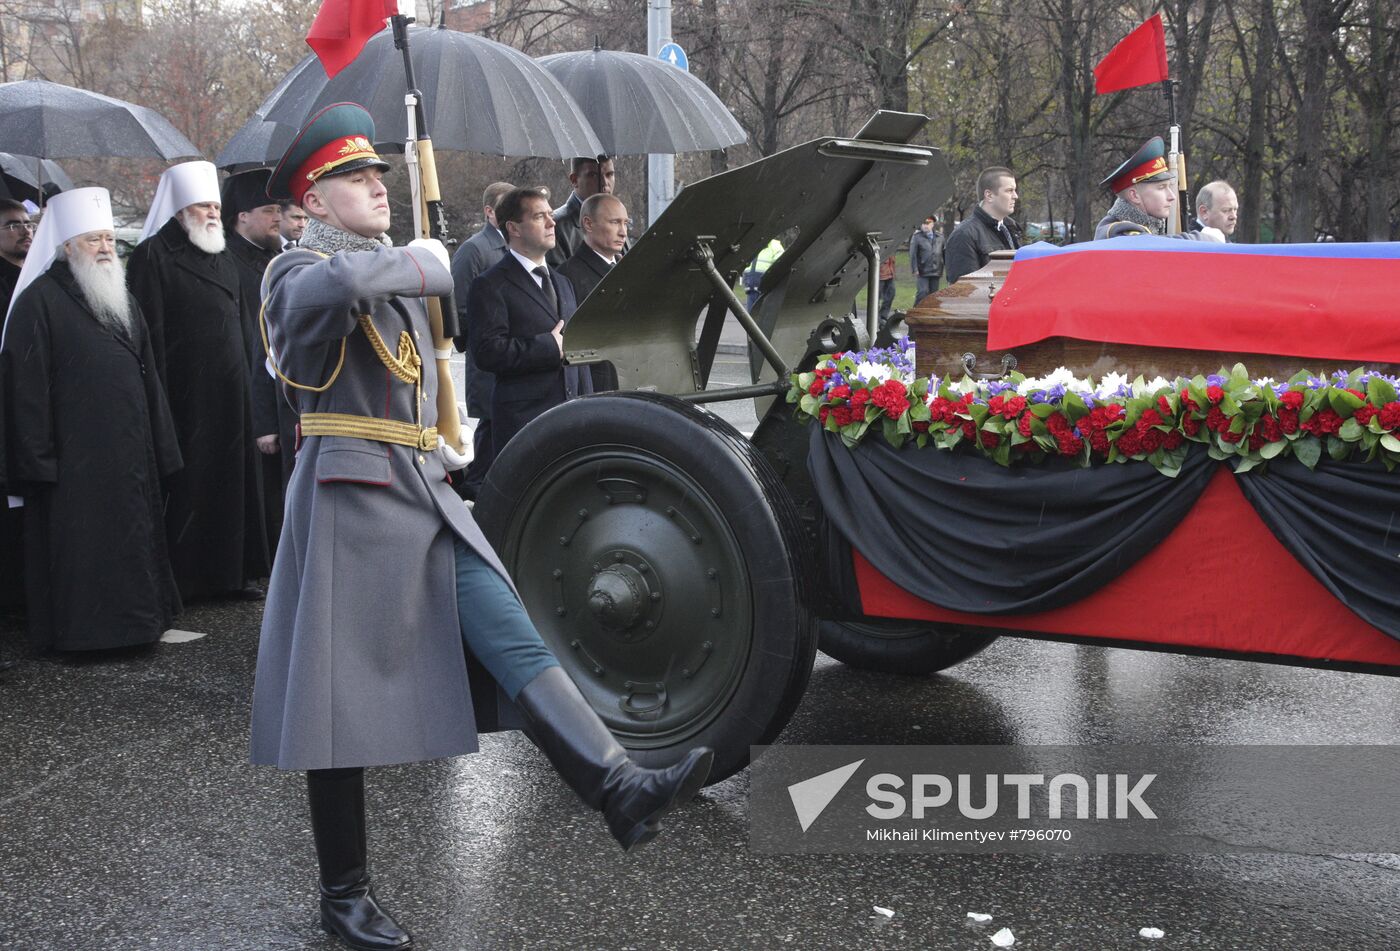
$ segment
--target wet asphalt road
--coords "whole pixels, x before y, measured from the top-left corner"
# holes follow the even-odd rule
[[[1400,899],[1400,861],[1394,856],[923,856],[758,856],[747,851],[747,773],[710,788],[647,850],[625,857],[522,736],[486,736],[481,756],[371,771],[369,787],[372,852],[378,892],[429,951],[532,948],[991,948],[990,933],[1009,926],[1024,949],[1394,949]],[[208,602],[188,610],[180,626],[207,635],[187,643],[73,662],[32,657],[0,678],[0,946],[8,951],[153,948],[195,951],[334,948],[315,926],[314,871],[300,776],[245,764],[247,720],[260,605]],[[1382,677],[1006,639],[939,677],[907,678],[856,672],[821,655],[802,704],[779,742],[787,744],[1393,743],[1400,739],[1400,681]],[[11,651],[18,622],[0,620],[0,637]],[[993,914],[990,925],[969,925],[969,910]],[[1167,932],[1158,942],[1136,936],[1147,925]],[[895,910],[892,920],[873,915],[876,905]]]

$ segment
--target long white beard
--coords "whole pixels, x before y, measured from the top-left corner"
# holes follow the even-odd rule
[[[69,266],[88,304],[100,322],[111,329],[124,331],[129,337],[132,321],[128,292],[122,263],[117,259],[102,263],[80,254],[69,256]]]
[[[187,227],[187,232],[191,242],[198,249],[209,254],[219,254],[226,248],[226,239],[220,223],[214,222],[211,227],[201,224]]]

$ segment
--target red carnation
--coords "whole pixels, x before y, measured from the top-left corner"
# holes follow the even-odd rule
[[[1072,433],[1068,431],[1056,434],[1059,452],[1063,455],[1077,455],[1082,449],[1083,445],[1083,441]]]
[[[1205,424],[1208,429],[1217,432],[1222,432],[1227,431],[1230,425],[1230,421],[1219,408],[1213,406],[1207,414]]]
[[[842,405],[833,408],[832,414],[836,421],[838,426],[844,427],[851,424],[854,418],[853,414],[850,407]]]
[[[1144,430],[1150,427],[1162,424],[1163,422],[1162,416],[1154,409],[1146,409],[1140,417],[1138,423],[1139,430]]]
[[[815,372],[818,377],[825,378],[830,376],[835,372],[834,368],[828,367],[817,368]]]
[[[1243,432],[1232,432],[1228,430],[1220,434],[1222,441],[1233,444],[1238,443],[1242,440],[1244,435]]]
[[[1345,391],[1353,395],[1359,399],[1365,400],[1367,395],[1363,392],[1347,387]]]
[[[1301,391],[1295,390],[1291,390],[1284,393],[1280,398],[1282,405],[1287,408],[1296,411],[1300,409],[1304,401],[1304,395]]]
[[[1163,395],[1158,397],[1157,406],[1163,416],[1168,418],[1174,414],[1167,396]]]
[[[926,421],[912,421],[912,427],[914,431],[924,433],[928,432],[930,427],[930,422]]]
[[[969,419],[962,422],[962,430],[964,437],[971,439],[975,437],[977,431],[975,422]]]
[[[1163,442],[1164,449],[1170,450],[1174,450],[1180,446],[1184,440],[1182,433],[1176,430],[1171,430],[1164,434],[1165,438]]]
[[[980,432],[980,439],[983,446],[989,448],[994,448],[999,445],[1000,437],[995,432],[985,431]]]
[[[822,391],[824,387],[824,380],[819,377],[812,382],[809,387],[808,392],[811,395],[819,395]]]
[[[1003,408],[1004,400],[1002,396],[997,395],[991,397],[988,402],[988,408],[990,413],[995,415],[1001,413]]]
[[[1046,425],[1050,433],[1058,437],[1062,434],[1070,432],[1070,427],[1068,419],[1062,414],[1057,412],[1053,414],[1045,420]]]
[[[1131,456],[1144,452],[1140,434],[1134,429],[1128,429],[1120,434],[1116,444],[1120,454]]]
[[[889,418],[898,419],[908,408],[908,402],[905,385],[900,380],[889,380],[879,385],[873,393],[871,400],[878,407],[882,409]]]
[[[1250,437],[1249,445],[1252,450],[1257,450],[1267,443],[1279,441],[1283,438],[1283,430],[1279,421],[1271,414],[1265,413],[1257,422]]]
[[[1340,429],[1344,421],[1338,413],[1330,407],[1316,412],[1302,427],[1318,436],[1329,435],[1335,435]]]
[[[1380,413],[1380,420],[1382,428],[1389,430],[1394,430],[1400,427],[1400,402],[1390,402],[1381,408]]]
[[[858,417],[862,417],[864,413],[865,404],[870,400],[870,391],[862,389],[855,391],[852,395],[850,401],[850,406],[854,415]]]
[[[829,398],[835,400],[845,400],[850,398],[851,394],[851,388],[846,383],[832,388],[829,394]]]
[[[1018,394],[1004,401],[1001,411],[1002,417],[1008,420],[1013,419],[1020,415],[1026,409],[1026,399]]]
[[[1189,395],[1187,390],[1183,390],[1178,393],[1184,407],[1194,411],[1198,411],[1199,407]]]
[[[1281,430],[1284,434],[1291,435],[1297,432],[1299,428],[1299,415],[1297,411],[1285,407],[1281,407],[1279,413],[1279,421]]]
[[[1031,420],[1032,418],[1031,414],[1026,414],[1019,419],[1017,423],[1018,432],[1023,436],[1028,437],[1032,436]]]
[[[1182,426],[1186,435],[1193,436],[1198,435],[1201,425],[1200,421],[1193,416],[1189,414],[1182,417]]]
[[[824,425],[827,421],[828,417],[830,414],[830,406],[824,405],[819,408],[819,422]]]
[[[1368,425],[1371,419],[1377,415],[1379,411],[1372,403],[1366,402],[1354,412],[1354,418],[1358,421],[1359,425],[1364,426]]]
[[[1215,385],[1207,386],[1206,394],[1209,401],[1212,405],[1217,404],[1222,400],[1225,394],[1223,388]]]

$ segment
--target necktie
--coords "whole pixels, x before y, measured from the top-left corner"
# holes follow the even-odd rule
[[[558,317],[559,310],[557,296],[548,271],[545,266],[540,266],[533,269],[533,273],[541,279],[541,288],[550,305],[551,311]]]
[[[1015,246],[1008,228],[1003,221],[998,221],[998,230],[1007,249],[1014,249]]]

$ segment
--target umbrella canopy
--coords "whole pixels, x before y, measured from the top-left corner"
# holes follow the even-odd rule
[[[291,143],[298,131],[297,127],[268,121],[259,113],[255,113],[231,138],[218,154],[214,163],[220,169],[233,174],[274,165]]]
[[[746,141],[744,130],[718,97],[698,78],[659,59],[634,53],[603,50],[596,46],[592,51],[556,54],[538,60],[577,101],[609,155],[642,154],[668,154],[728,147]]]
[[[199,156],[199,150],[167,120],[151,109],[104,95],[51,82],[33,79],[0,84],[0,149],[51,158],[66,157],[134,157],[166,160]]]
[[[535,60],[508,46],[477,36],[441,28],[409,28],[415,80],[423,94],[429,130],[435,147],[505,156],[567,158],[600,154],[602,147],[571,96]],[[406,138],[405,81],[401,52],[395,49],[391,29],[372,36],[356,59],[330,80],[313,54],[297,64],[257,110],[264,119],[298,128],[317,110],[340,101],[364,105],[375,121],[376,145],[401,149]],[[263,161],[273,163],[282,155],[269,148]]]
[[[70,177],[56,162],[29,156],[22,156],[0,151],[0,194],[18,200],[29,200],[40,204],[59,192],[72,189],[74,185]]]

